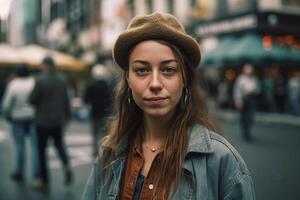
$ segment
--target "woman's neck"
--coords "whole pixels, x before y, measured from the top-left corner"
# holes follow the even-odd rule
[[[149,145],[162,146],[164,143],[166,139],[167,133],[168,123],[163,120],[155,118],[149,117],[145,117],[144,120],[145,127],[144,140],[143,142],[149,144]]]

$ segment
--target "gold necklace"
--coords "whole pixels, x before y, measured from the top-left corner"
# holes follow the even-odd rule
[[[144,143],[146,147],[150,149],[152,153],[154,153],[162,148],[157,148],[149,146],[147,143]]]

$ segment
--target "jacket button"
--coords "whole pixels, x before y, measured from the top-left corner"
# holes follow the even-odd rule
[[[149,184],[149,186],[148,186],[150,190],[153,190],[154,186],[153,184]]]

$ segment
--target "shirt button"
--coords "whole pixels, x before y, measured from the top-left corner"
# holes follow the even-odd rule
[[[153,184],[149,184],[149,186],[148,186],[151,191],[154,187],[154,185]]]
[[[130,177],[129,178],[128,183],[131,188],[134,184],[134,178]]]

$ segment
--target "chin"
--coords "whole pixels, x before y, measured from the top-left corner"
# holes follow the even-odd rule
[[[169,110],[146,110],[145,109],[144,114],[150,117],[161,118],[169,118],[172,114],[173,112]]]

